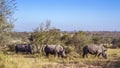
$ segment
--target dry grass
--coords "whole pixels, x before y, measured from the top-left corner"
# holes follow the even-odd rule
[[[98,60],[98,58],[94,58],[91,54],[89,57],[90,58],[86,58],[84,59],[80,57],[81,56],[74,58],[76,57],[69,56],[69,57],[64,59],[62,58],[54,58],[54,56],[52,56],[49,58],[43,57],[45,56],[33,55],[35,56],[31,55],[23,55],[19,54],[15,55],[17,54],[11,55],[7,55],[0,53],[0,68],[118,68],[120,67],[119,63],[120,65],[120,49],[108,49],[109,58],[107,59],[103,59],[101,56]]]

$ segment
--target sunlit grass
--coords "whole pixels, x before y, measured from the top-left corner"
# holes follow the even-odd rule
[[[103,59],[101,56],[98,60],[98,58],[94,58],[94,56],[93,55],[89,55],[89,58],[84,58],[84,60],[81,56],[75,57],[74,57],[70,55],[66,58],[56,58],[53,56],[51,54],[49,58],[48,58],[44,56],[36,55],[26,55],[18,54],[8,55],[1,53],[0,54],[0,68],[62,68],[60,67],[64,68],[69,67],[69,68],[73,68],[86,67],[99,68],[99,66],[107,66],[109,68],[109,67],[111,64],[111,68],[115,68],[113,67],[118,65],[119,67],[120,59],[119,61],[120,57],[120,49],[108,49],[107,53],[109,54],[109,58],[107,59]],[[113,64],[116,63],[118,64]]]

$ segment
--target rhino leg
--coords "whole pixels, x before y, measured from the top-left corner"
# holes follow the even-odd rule
[[[84,52],[82,56],[84,59],[85,55]]]
[[[16,50],[16,53],[18,53],[18,50]]]
[[[49,57],[49,53],[46,53],[46,57]]]
[[[54,57],[57,57],[58,53],[57,55],[57,52],[55,52],[53,53]]]
[[[87,52],[84,50],[83,53],[82,57],[85,58]]]
[[[87,57],[88,59],[88,55],[87,54],[89,53],[83,53],[82,57],[83,55],[83,58]]]
[[[81,56],[83,56],[84,59],[85,57],[85,53]]]
[[[101,54],[102,53],[98,54],[98,59],[99,57]]]
[[[87,59],[88,57],[88,55],[86,54]]]
[[[95,53],[95,59],[97,55],[98,57],[99,53],[97,53],[96,55]]]
[[[58,53],[58,57],[61,57],[60,53]]]
[[[88,47],[86,45],[83,49],[83,56],[82,54],[83,58],[87,57],[88,58],[87,54],[89,53]]]
[[[98,53],[96,54],[95,55],[95,59],[97,55],[99,59],[99,57],[101,54],[102,53]]]

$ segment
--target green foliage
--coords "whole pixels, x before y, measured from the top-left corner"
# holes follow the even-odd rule
[[[93,43],[96,44],[100,44],[101,42],[102,37],[101,36],[97,34],[93,34],[92,39]]]
[[[75,47],[75,49],[77,53],[81,53],[82,48],[86,43],[87,45],[88,40],[85,32],[81,31],[78,32],[77,31],[73,37],[72,38],[72,42],[71,40],[72,43]]]
[[[16,9],[16,4],[15,0],[0,0],[0,31],[4,31],[8,32],[9,31],[13,28],[13,24],[12,24],[14,21],[13,16],[14,12]]]
[[[119,47],[120,49],[120,37],[118,38],[114,38],[112,41],[113,47],[116,47],[114,48]]]
[[[60,37],[61,39],[61,33],[59,29],[49,29],[51,30],[47,31],[47,37],[46,35],[47,39],[47,44],[60,44],[61,42]]]
[[[44,24],[40,25],[40,26],[37,30],[33,31],[35,32],[31,34],[30,38],[29,38],[32,44],[37,44],[41,45],[50,44],[60,44],[61,43],[60,39],[61,37],[61,33],[59,29],[51,29],[50,27],[50,23],[51,22],[47,21],[45,26],[42,25]]]
[[[10,40],[9,36],[10,37],[9,31],[10,33],[11,31],[12,30],[14,26],[13,25],[13,17],[12,16],[16,7],[15,4],[16,6],[15,1],[16,0],[0,0],[0,42],[1,44],[0,45],[6,45],[5,42],[9,42]]]
[[[81,53],[82,47],[86,44],[92,43],[91,42],[91,38],[89,38],[85,32],[81,31],[74,33],[66,33],[62,32],[58,29],[51,29],[43,30],[43,26],[42,29],[41,27],[42,31],[40,30],[41,31],[36,31],[33,33],[31,35],[29,39],[30,39],[32,44],[39,45],[42,47],[44,47],[41,45],[52,44],[56,44],[67,45],[71,45],[76,48],[74,49],[77,53]]]
[[[72,44],[71,40],[72,42],[72,34],[66,33],[67,34],[63,34],[61,37],[61,43],[63,43],[65,45],[71,45]]]

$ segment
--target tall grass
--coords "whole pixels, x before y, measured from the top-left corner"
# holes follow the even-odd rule
[[[117,67],[119,68],[120,67],[119,63],[120,65],[120,49],[108,49],[107,53],[109,54],[109,58],[107,59],[103,59],[101,56],[98,60],[98,58],[94,58],[93,55],[89,55],[89,58],[84,58],[86,59],[81,58],[81,56],[75,57],[70,55],[69,54],[67,58],[56,58],[53,56],[51,54],[49,58],[48,58],[44,56],[34,55],[30,55],[14,54],[13,55],[3,54],[4,53],[0,52],[0,68],[68,68],[66,67],[71,68],[89,68],[87,67],[92,68],[117,68]]]

